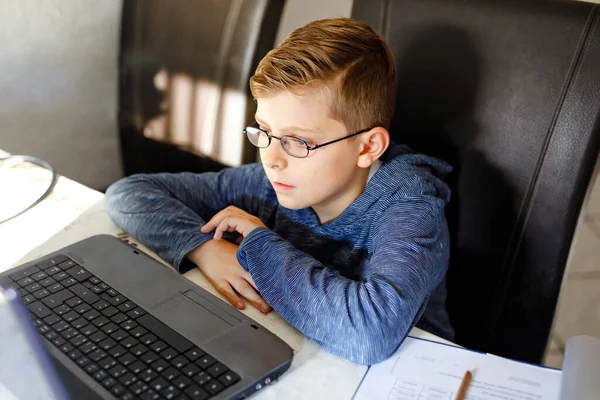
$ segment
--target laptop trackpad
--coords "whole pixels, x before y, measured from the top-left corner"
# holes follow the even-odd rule
[[[223,334],[242,322],[223,310],[217,307],[203,296],[198,295],[195,291],[189,290],[184,294],[180,293],[160,304],[152,312],[165,323],[186,336],[191,340],[202,343],[210,340]]]

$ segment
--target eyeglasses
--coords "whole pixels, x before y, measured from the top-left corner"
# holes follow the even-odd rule
[[[270,144],[272,139],[276,139],[280,141],[282,147],[286,153],[295,158],[306,158],[310,152],[317,149],[355,136],[367,132],[373,128],[364,129],[350,135],[318,145],[310,146],[308,142],[300,138],[292,136],[286,135],[279,137],[275,136],[270,132],[262,129],[256,126],[251,126],[245,127],[244,131],[251,143],[258,148],[267,148]]]

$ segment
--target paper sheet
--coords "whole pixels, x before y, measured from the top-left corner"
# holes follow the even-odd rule
[[[353,400],[379,399],[383,400],[454,400],[466,370],[470,370],[474,374],[467,393],[466,400],[557,400],[560,388],[561,371],[521,363],[463,349],[414,338],[407,338],[398,351],[390,359],[370,367]]]

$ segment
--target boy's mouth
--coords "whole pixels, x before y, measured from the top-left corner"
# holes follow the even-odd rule
[[[283,192],[291,190],[295,188],[294,186],[288,185],[278,182],[272,182],[273,188],[274,186],[275,191],[279,192]]]

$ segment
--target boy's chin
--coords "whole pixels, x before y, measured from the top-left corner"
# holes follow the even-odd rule
[[[304,204],[305,202],[300,201],[296,199],[291,198],[284,195],[277,194],[277,198],[280,205],[288,209],[294,210],[298,210],[309,207],[311,205]]]

